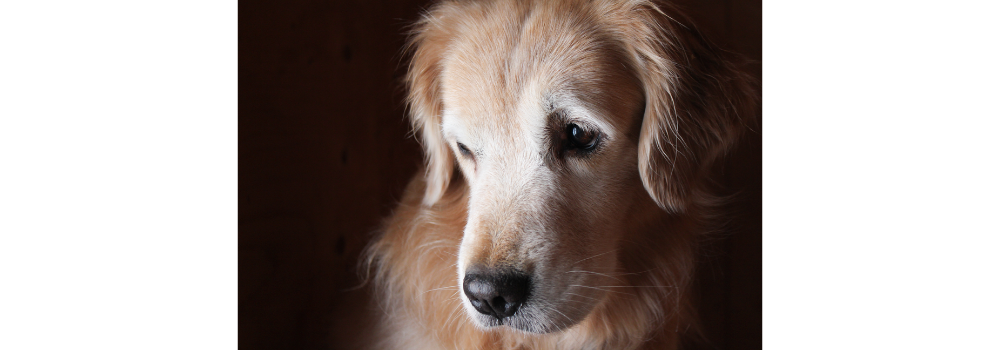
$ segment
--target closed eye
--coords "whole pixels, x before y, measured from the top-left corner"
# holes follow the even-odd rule
[[[472,154],[470,150],[463,144],[459,142],[456,142],[457,146],[457,147],[462,155],[466,157],[472,157]]]

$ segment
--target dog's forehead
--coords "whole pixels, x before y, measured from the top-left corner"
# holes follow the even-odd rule
[[[456,34],[442,63],[441,85],[446,124],[459,116],[464,126],[512,133],[514,127],[536,131],[545,126],[545,116],[554,109],[572,107],[592,112],[592,117],[605,119],[608,124],[622,124],[626,121],[613,121],[614,111],[621,109],[622,95],[635,92],[628,89],[627,85],[637,85],[614,43],[602,36],[598,24],[582,21],[571,13],[550,13],[530,16],[488,16],[467,24]]]

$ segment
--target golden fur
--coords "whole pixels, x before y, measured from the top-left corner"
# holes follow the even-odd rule
[[[735,143],[755,113],[757,97],[750,81],[667,4],[650,1],[444,1],[433,7],[417,25],[411,40],[412,61],[407,77],[412,121],[426,153],[426,171],[411,182],[400,205],[365,253],[382,313],[372,349],[675,349],[683,336],[698,332],[689,289],[696,261],[698,237],[711,223],[708,214],[715,202],[708,186],[711,164]],[[536,283],[531,298],[515,316],[499,322],[477,314],[461,291],[464,270],[473,264],[530,271]],[[559,136],[567,122],[584,125],[602,135],[594,153],[560,154]]]

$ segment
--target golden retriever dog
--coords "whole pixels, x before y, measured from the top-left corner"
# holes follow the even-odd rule
[[[712,191],[712,164],[727,152],[756,117],[758,94],[755,83],[736,69],[728,55],[709,43],[669,4],[646,0],[599,0],[473,1],[455,0],[438,3],[415,25],[410,44],[411,61],[406,79],[411,120],[425,152],[426,168],[409,184],[401,203],[365,253],[380,312],[374,349],[674,349],[698,328],[690,288],[697,259],[699,238],[712,224],[712,212],[720,197]]]

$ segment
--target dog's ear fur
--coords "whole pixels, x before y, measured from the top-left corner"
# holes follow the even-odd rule
[[[639,139],[639,172],[645,188],[659,206],[667,211],[682,212],[693,204],[698,205],[710,200],[702,190],[704,173],[716,158],[728,150],[755,119],[757,101],[753,79],[740,71],[725,57],[725,53],[702,37],[684,17],[665,4],[656,4],[651,1],[635,1],[623,20],[625,31],[624,45],[634,59],[633,63],[644,89],[645,109]]]
[[[452,152],[441,131],[441,120],[443,111],[440,81],[442,70],[441,64],[448,46],[449,37],[443,17],[443,6],[439,6],[437,10],[432,10],[416,23],[409,39],[408,48],[412,55],[406,78],[409,110],[414,131],[422,145],[425,155],[426,166],[425,171],[426,187],[423,204],[429,206],[437,202],[449,185],[455,164]]]

